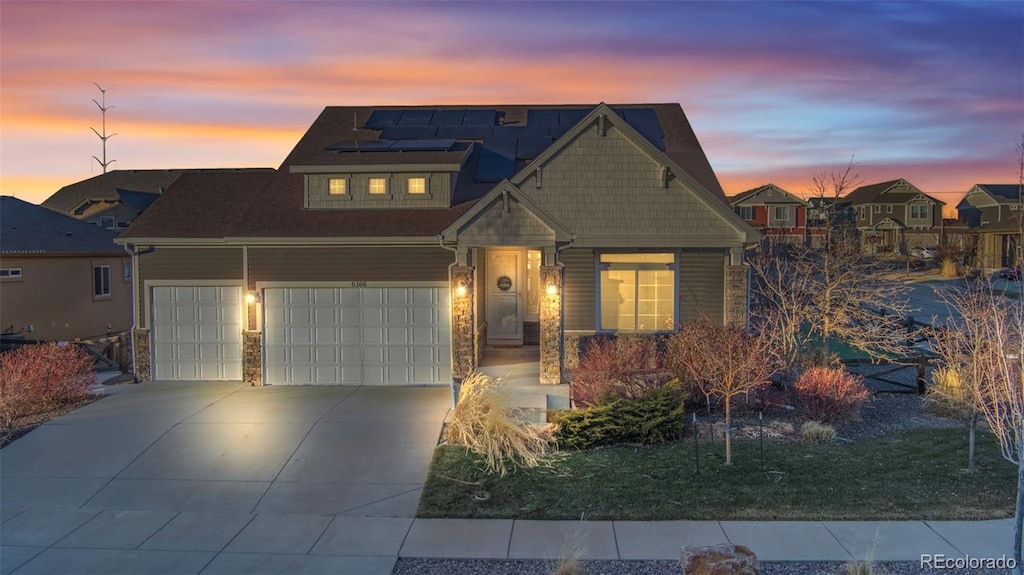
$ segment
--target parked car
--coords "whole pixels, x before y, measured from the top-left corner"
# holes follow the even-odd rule
[[[937,255],[935,248],[921,247],[915,247],[910,250],[910,255],[917,258],[921,259],[928,260],[936,259]]]

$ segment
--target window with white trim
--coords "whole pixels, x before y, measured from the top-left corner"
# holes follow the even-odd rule
[[[890,214],[893,213],[893,206],[891,205],[887,205],[886,208],[886,212]]]
[[[329,189],[328,191],[329,195],[347,195],[347,180],[344,178],[329,178]]]
[[[109,297],[111,294],[111,286],[110,265],[98,265],[93,267],[93,296],[98,298],[101,297]]]
[[[130,281],[132,278],[132,263],[124,263],[123,266],[123,274],[122,276],[124,281]]]
[[[116,219],[112,216],[101,216],[99,226],[106,229],[115,229],[116,223]]]
[[[604,253],[599,256],[599,326],[602,331],[631,332],[671,331],[676,325],[676,267],[675,255],[671,253]]]
[[[881,205],[875,203],[873,211],[877,214],[881,213]]]
[[[929,216],[928,211],[930,206],[924,205],[912,205],[910,208],[910,219],[927,219]]]
[[[420,194],[418,195],[426,194],[426,177],[410,177],[407,181],[407,193],[412,194]]]
[[[383,195],[387,194],[387,179],[382,177],[378,177],[376,178],[369,178],[368,185],[368,193],[371,195]]]
[[[0,268],[0,278],[5,279],[9,279],[22,278],[22,268]]]
[[[788,225],[790,218],[790,206],[772,206],[772,219],[770,223],[773,225]]]
[[[754,220],[754,206],[738,206],[738,215],[744,220]]]

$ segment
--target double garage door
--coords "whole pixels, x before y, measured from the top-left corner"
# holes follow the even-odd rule
[[[373,385],[450,383],[450,340],[449,289],[440,287],[403,287],[319,288],[268,288],[264,290],[263,355],[264,382],[268,384],[366,384]],[[152,287],[152,367],[154,380],[242,380],[242,338],[244,306],[241,287]]]
[[[425,384],[450,382],[450,344],[449,289],[440,287],[373,287],[345,288],[319,287],[315,288],[268,288],[263,291],[264,311],[264,381],[269,384]]]

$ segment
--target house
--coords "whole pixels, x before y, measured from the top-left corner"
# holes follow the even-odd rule
[[[808,202],[773,184],[769,183],[729,197],[729,204],[742,219],[768,238],[797,243],[802,243],[808,240],[807,212]]]
[[[132,273],[131,260],[123,248],[114,243],[117,233],[9,196],[0,196],[0,302],[0,324],[4,333],[22,334],[33,339],[50,340],[86,339],[129,330],[132,324]]]
[[[904,253],[912,247],[939,245],[943,202],[926,194],[903,178],[859,187],[844,197],[855,213],[855,224],[861,235],[865,250],[874,253]]]
[[[977,184],[971,188],[957,206],[958,219],[976,238],[975,263],[984,270],[1020,265],[1021,236],[1024,231],[1021,220],[1023,209],[1020,184]]]
[[[532,325],[538,334],[537,358],[542,382],[559,383],[587,335],[667,332],[702,315],[720,322],[744,323],[747,316],[747,268],[741,259],[745,246],[758,241],[760,235],[733,213],[682,109],[676,104],[549,106],[328,107],[316,119],[278,169],[184,174],[117,239],[132,252],[136,270],[135,368],[139,379],[241,379],[254,384],[447,384],[472,372],[491,346],[520,346]]]

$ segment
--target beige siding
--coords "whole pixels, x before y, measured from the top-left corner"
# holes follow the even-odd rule
[[[515,246],[530,245],[551,245],[554,241],[554,232],[519,202],[510,199],[508,212],[504,212],[504,206],[501,200],[497,201],[475,219],[469,226],[459,233],[459,245]]]
[[[452,253],[439,247],[386,247],[363,248],[354,247],[292,248],[276,247],[272,248],[249,248],[248,257],[250,290],[259,281],[287,282],[288,281],[448,281],[448,267],[454,260]]]
[[[564,275],[564,313],[565,329],[569,331],[579,330],[592,331],[596,329],[595,316],[596,312],[595,291],[595,263],[593,251],[588,249],[568,249],[560,253],[559,259],[565,268]]]
[[[140,306],[137,311],[141,326],[149,326],[145,308],[145,282],[149,280],[183,280],[185,284],[191,280],[243,280],[243,253],[241,247],[223,248],[196,248],[154,247],[151,252],[144,248],[139,248],[137,276],[139,291],[136,302]]]
[[[724,300],[725,254],[720,251],[694,252],[685,251],[680,254],[679,273],[680,277],[679,312],[681,323],[687,323],[705,316],[717,324],[723,321]]]
[[[449,186],[452,176],[446,172],[439,173],[402,173],[398,174],[374,173],[307,175],[306,207],[313,209],[348,209],[408,207],[449,207]],[[387,180],[387,194],[382,196],[368,194],[369,179],[381,177]],[[426,178],[426,194],[407,194],[407,182],[410,177]],[[329,181],[333,178],[344,178],[347,184],[347,195],[329,195]]]
[[[537,204],[539,208],[577,235],[577,246],[615,245],[627,240],[631,245],[686,245],[694,240],[721,241],[723,245],[741,241],[742,237],[724,218],[678,180],[670,177],[668,190],[661,185],[661,165],[614,128],[608,129],[605,136],[599,135],[596,126],[591,126],[544,165],[540,188],[536,188],[536,174],[532,174],[519,185],[520,190]]]

